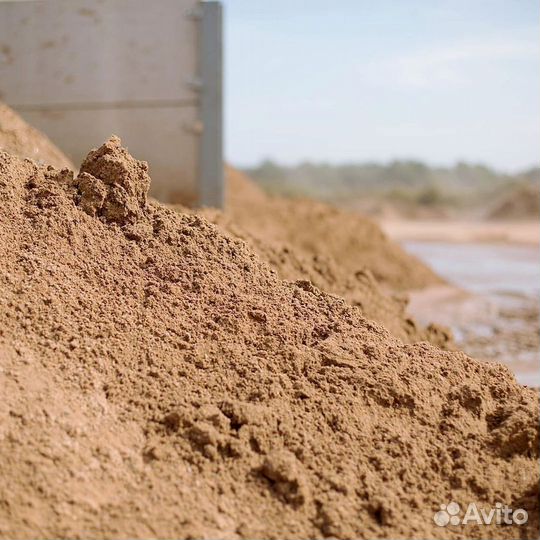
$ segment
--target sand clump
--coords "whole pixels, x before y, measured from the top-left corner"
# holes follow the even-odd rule
[[[4,393],[0,405],[0,537],[155,538],[313,538],[434,537],[532,538],[537,536],[538,438],[538,402],[535,392],[519,385],[504,366],[477,362],[460,353],[444,352],[426,343],[404,344],[343,300],[320,291],[306,280],[284,282],[241,241],[226,235],[199,216],[181,214],[146,200],[147,168],[122,149],[118,139],[112,139],[86,159],[78,176],[0,153],[0,386]],[[435,526],[432,514],[448,501],[492,507],[498,502],[527,509],[531,518],[526,526]]]
[[[66,168],[74,169],[73,165],[70,161],[45,135],[28,124],[16,113],[8,106],[0,101],[0,150],[24,158],[32,159],[41,164],[50,165],[59,168]]]

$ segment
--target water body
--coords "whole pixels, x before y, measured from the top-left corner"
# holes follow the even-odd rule
[[[422,321],[434,320],[451,327],[460,346],[471,356],[503,362],[511,368],[521,383],[540,387],[540,329],[539,324],[540,290],[540,251],[537,246],[527,245],[406,241],[402,244],[409,251],[430,265],[454,287],[437,293],[421,293],[411,301],[411,311]],[[428,294],[435,294],[431,302]]]

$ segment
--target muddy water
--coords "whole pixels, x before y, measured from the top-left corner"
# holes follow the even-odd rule
[[[429,264],[453,286],[414,293],[411,297],[411,312],[425,322],[431,319],[451,327],[459,344],[467,353],[478,358],[503,362],[511,368],[521,383],[540,387],[540,341],[539,330],[540,268],[540,252],[536,246],[500,244],[428,242],[406,241],[404,247]]]

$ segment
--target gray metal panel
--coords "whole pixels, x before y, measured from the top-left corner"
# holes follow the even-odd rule
[[[24,2],[1,2],[0,49],[9,52],[0,64],[0,74],[2,98],[16,106],[33,105],[70,104],[159,101],[163,100],[178,102],[197,99],[196,93],[190,83],[195,76],[197,68],[198,29],[196,23],[186,14],[198,6],[197,0],[103,0],[40,0]]]
[[[203,82],[200,107],[203,129],[199,159],[199,204],[204,206],[224,207],[223,139],[223,64],[222,7],[220,2],[203,2],[203,15],[200,36],[201,41],[200,50],[200,68],[201,78]]]

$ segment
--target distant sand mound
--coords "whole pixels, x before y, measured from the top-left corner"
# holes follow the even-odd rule
[[[444,348],[453,348],[453,340],[450,330],[434,323],[424,327],[415,321],[406,311],[408,301],[405,296],[385,290],[379,285],[369,269],[363,268],[352,274],[341,268],[331,256],[321,253],[313,254],[303,253],[288,245],[265,238],[264,240],[246,231],[229,214],[210,209],[197,212],[229,234],[246,242],[252,250],[282,278],[289,281],[308,280],[322,291],[342,297],[350,304],[359,308],[364,316],[383,325],[395,336],[406,342],[428,341]]]
[[[488,219],[495,220],[523,220],[538,219],[540,216],[540,188],[536,185],[520,185],[515,187],[496,202],[488,214]]]
[[[28,124],[14,111],[4,103],[0,102],[0,150],[24,158],[28,158],[33,160],[40,164],[51,165],[57,168],[67,168],[74,169],[73,163],[51,142],[49,138],[39,131]]]

